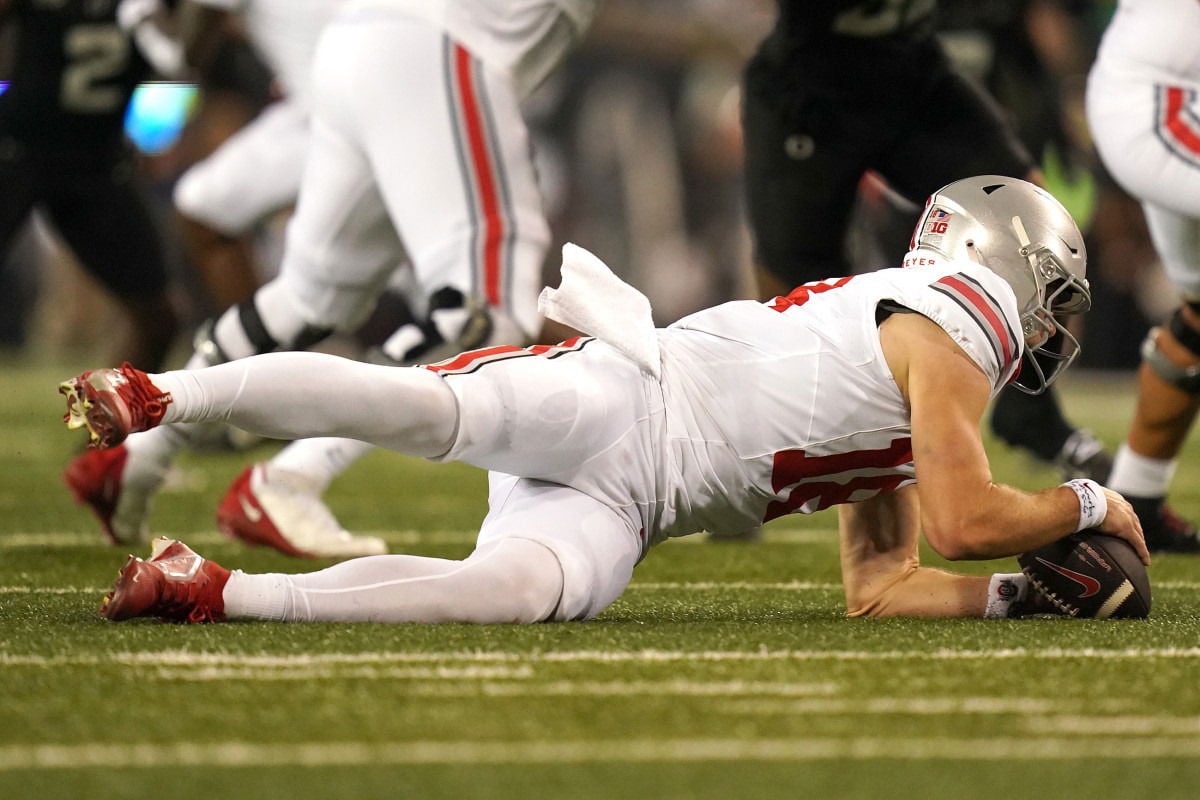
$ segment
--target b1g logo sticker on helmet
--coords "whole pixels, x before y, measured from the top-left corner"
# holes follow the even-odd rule
[[[947,233],[953,214],[940,207],[933,207],[925,219],[920,239],[924,242],[931,244],[937,244],[939,238]]]
[[[954,213],[941,206],[932,205],[927,199],[925,213],[918,220],[910,240],[909,249],[912,250],[920,246],[937,250],[942,249],[943,237],[948,233]],[[904,266],[911,266],[906,258]]]

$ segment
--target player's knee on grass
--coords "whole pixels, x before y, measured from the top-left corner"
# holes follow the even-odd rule
[[[487,546],[471,555],[464,563],[464,575],[469,579],[463,595],[464,621],[483,623],[535,623],[551,619],[562,596],[564,580],[562,568],[555,554],[545,546],[528,539],[508,538]]]

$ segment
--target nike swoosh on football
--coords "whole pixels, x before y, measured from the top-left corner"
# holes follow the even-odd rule
[[[262,518],[263,512],[257,507],[243,494],[238,494],[238,500],[243,512],[250,522],[255,523],[259,522]]]
[[[1041,557],[1037,557],[1037,561],[1069,579],[1083,586],[1084,592],[1078,596],[1081,599],[1089,597],[1099,592],[1101,588],[1100,582],[1094,578],[1050,562]]]

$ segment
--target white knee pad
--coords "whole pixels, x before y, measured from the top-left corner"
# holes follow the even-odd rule
[[[1164,328],[1151,329],[1143,343],[1141,353],[1144,362],[1164,381],[1187,393],[1195,395],[1200,394],[1200,363],[1196,363],[1200,356],[1200,332],[1187,321],[1187,317],[1182,308],[1177,310]],[[1177,364],[1160,349],[1159,338],[1168,334],[1190,354],[1189,364],[1182,366]],[[1195,312],[1200,312],[1195,299],[1189,299],[1187,305]]]

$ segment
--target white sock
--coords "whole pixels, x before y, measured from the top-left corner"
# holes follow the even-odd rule
[[[1108,487],[1124,495],[1142,498],[1156,498],[1165,496],[1176,470],[1178,460],[1149,458],[1133,452],[1127,444],[1122,444],[1116,454],[1112,471],[1108,483]]]
[[[165,423],[223,421],[252,433],[273,438],[294,439],[328,436],[352,438],[418,456],[439,456],[448,450],[457,431],[458,410],[456,397],[438,375],[420,368],[402,368],[373,365],[319,353],[285,352],[250,357],[203,369],[176,371],[150,376],[157,387],[172,394],[175,401],[166,407]]]
[[[288,575],[280,574],[248,574],[238,570],[233,570],[223,590],[224,614],[231,619],[258,619],[280,621],[286,621],[286,614],[289,596]]]
[[[188,444],[191,425],[163,425],[148,431],[133,434],[127,438],[125,445],[129,454],[121,482],[133,481],[138,483],[141,479],[137,476],[149,477],[157,474],[159,481],[165,475],[177,453]]]
[[[460,561],[404,555],[387,555],[356,558],[313,573],[293,575],[279,574],[249,575],[234,571],[224,589],[225,615],[230,618],[251,618],[293,622],[333,621],[340,622],[405,622],[534,623],[550,618],[556,609],[563,590],[562,568],[552,551],[533,541],[513,538],[502,540]]]
[[[287,446],[273,457],[269,463],[270,469],[304,476],[317,493],[323,493],[332,481],[373,448],[371,444],[351,439],[320,437],[298,440]]]
[[[1011,614],[1013,605],[1024,600],[1028,593],[1028,578],[1022,573],[996,573],[991,576],[988,588],[987,601],[983,617],[989,619],[999,619],[1008,618]]]

